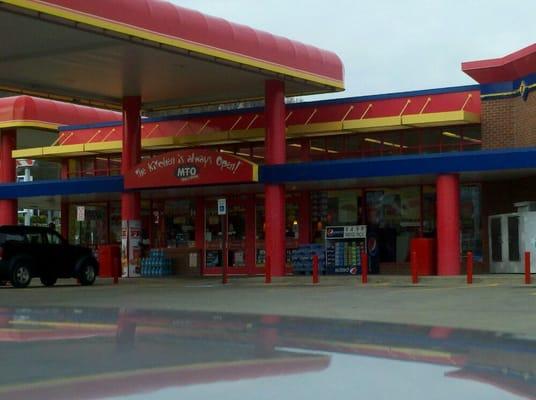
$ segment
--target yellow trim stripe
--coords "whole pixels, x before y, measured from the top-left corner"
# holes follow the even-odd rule
[[[0,129],[21,128],[31,128],[47,130],[57,131],[61,124],[54,123],[42,121],[32,120],[12,120],[8,121],[4,121],[0,122]]]
[[[464,111],[453,111],[447,112],[420,114],[410,114],[402,116],[362,119],[322,123],[317,123],[306,125],[294,125],[287,128],[287,138],[310,137],[321,135],[332,135],[348,133],[382,131],[408,129],[418,127],[442,126],[468,124],[476,124],[480,122],[480,114]],[[143,139],[142,146],[143,150],[191,147],[202,145],[210,145],[260,141],[264,140],[264,129],[260,128],[246,130],[208,132],[198,135],[173,136]],[[67,157],[84,154],[105,153],[120,153],[122,148],[122,141],[109,141],[70,145],[62,145],[49,147],[17,150],[13,151],[12,156],[18,158]]]
[[[254,68],[259,68],[273,73],[277,73],[331,87],[338,90],[344,90],[344,82],[297,69],[243,55],[236,53],[169,36],[144,29],[71,10],[63,7],[45,4],[35,0],[2,0],[1,2],[18,7],[95,27],[142,39],[159,44],[197,53],[206,56],[213,57]]]

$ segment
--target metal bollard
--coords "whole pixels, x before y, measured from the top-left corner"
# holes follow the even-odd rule
[[[312,278],[313,284],[318,284],[319,282],[319,260],[318,255],[314,254],[312,260]]]
[[[270,257],[268,256],[266,256],[265,263],[265,284],[269,284],[272,283],[271,268]]]
[[[412,283],[416,285],[419,281],[418,277],[417,260],[417,255],[416,251],[412,251],[411,253],[411,257],[410,261],[411,265]]]
[[[227,262],[225,261],[222,268],[222,284],[227,284],[228,282],[228,273]]]
[[[469,251],[467,254],[467,284],[472,284],[473,282],[473,253]]]
[[[525,252],[525,266],[524,270],[525,274],[524,273],[525,279],[525,284],[531,284],[531,256],[530,252]]]
[[[361,252],[361,276],[362,284],[367,284],[368,282],[368,256],[366,252]]]

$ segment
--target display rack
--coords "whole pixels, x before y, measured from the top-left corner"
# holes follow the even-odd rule
[[[361,254],[367,250],[367,229],[366,225],[354,225],[352,226],[326,226],[325,233],[326,261],[326,269],[328,274],[357,274],[361,273]]]

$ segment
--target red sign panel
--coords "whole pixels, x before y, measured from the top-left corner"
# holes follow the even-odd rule
[[[126,174],[124,178],[125,189],[136,189],[203,185],[254,182],[258,181],[258,165],[230,154],[207,150],[179,150],[156,156],[139,164]]]

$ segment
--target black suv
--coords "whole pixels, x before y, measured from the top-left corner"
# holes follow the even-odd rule
[[[29,285],[33,277],[39,277],[44,286],[53,286],[59,278],[77,278],[82,285],[92,285],[98,275],[99,265],[90,249],[78,246],[69,245],[66,240],[53,230],[49,228],[20,226],[0,226],[0,282],[10,281],[14,287],[22,288]]]

